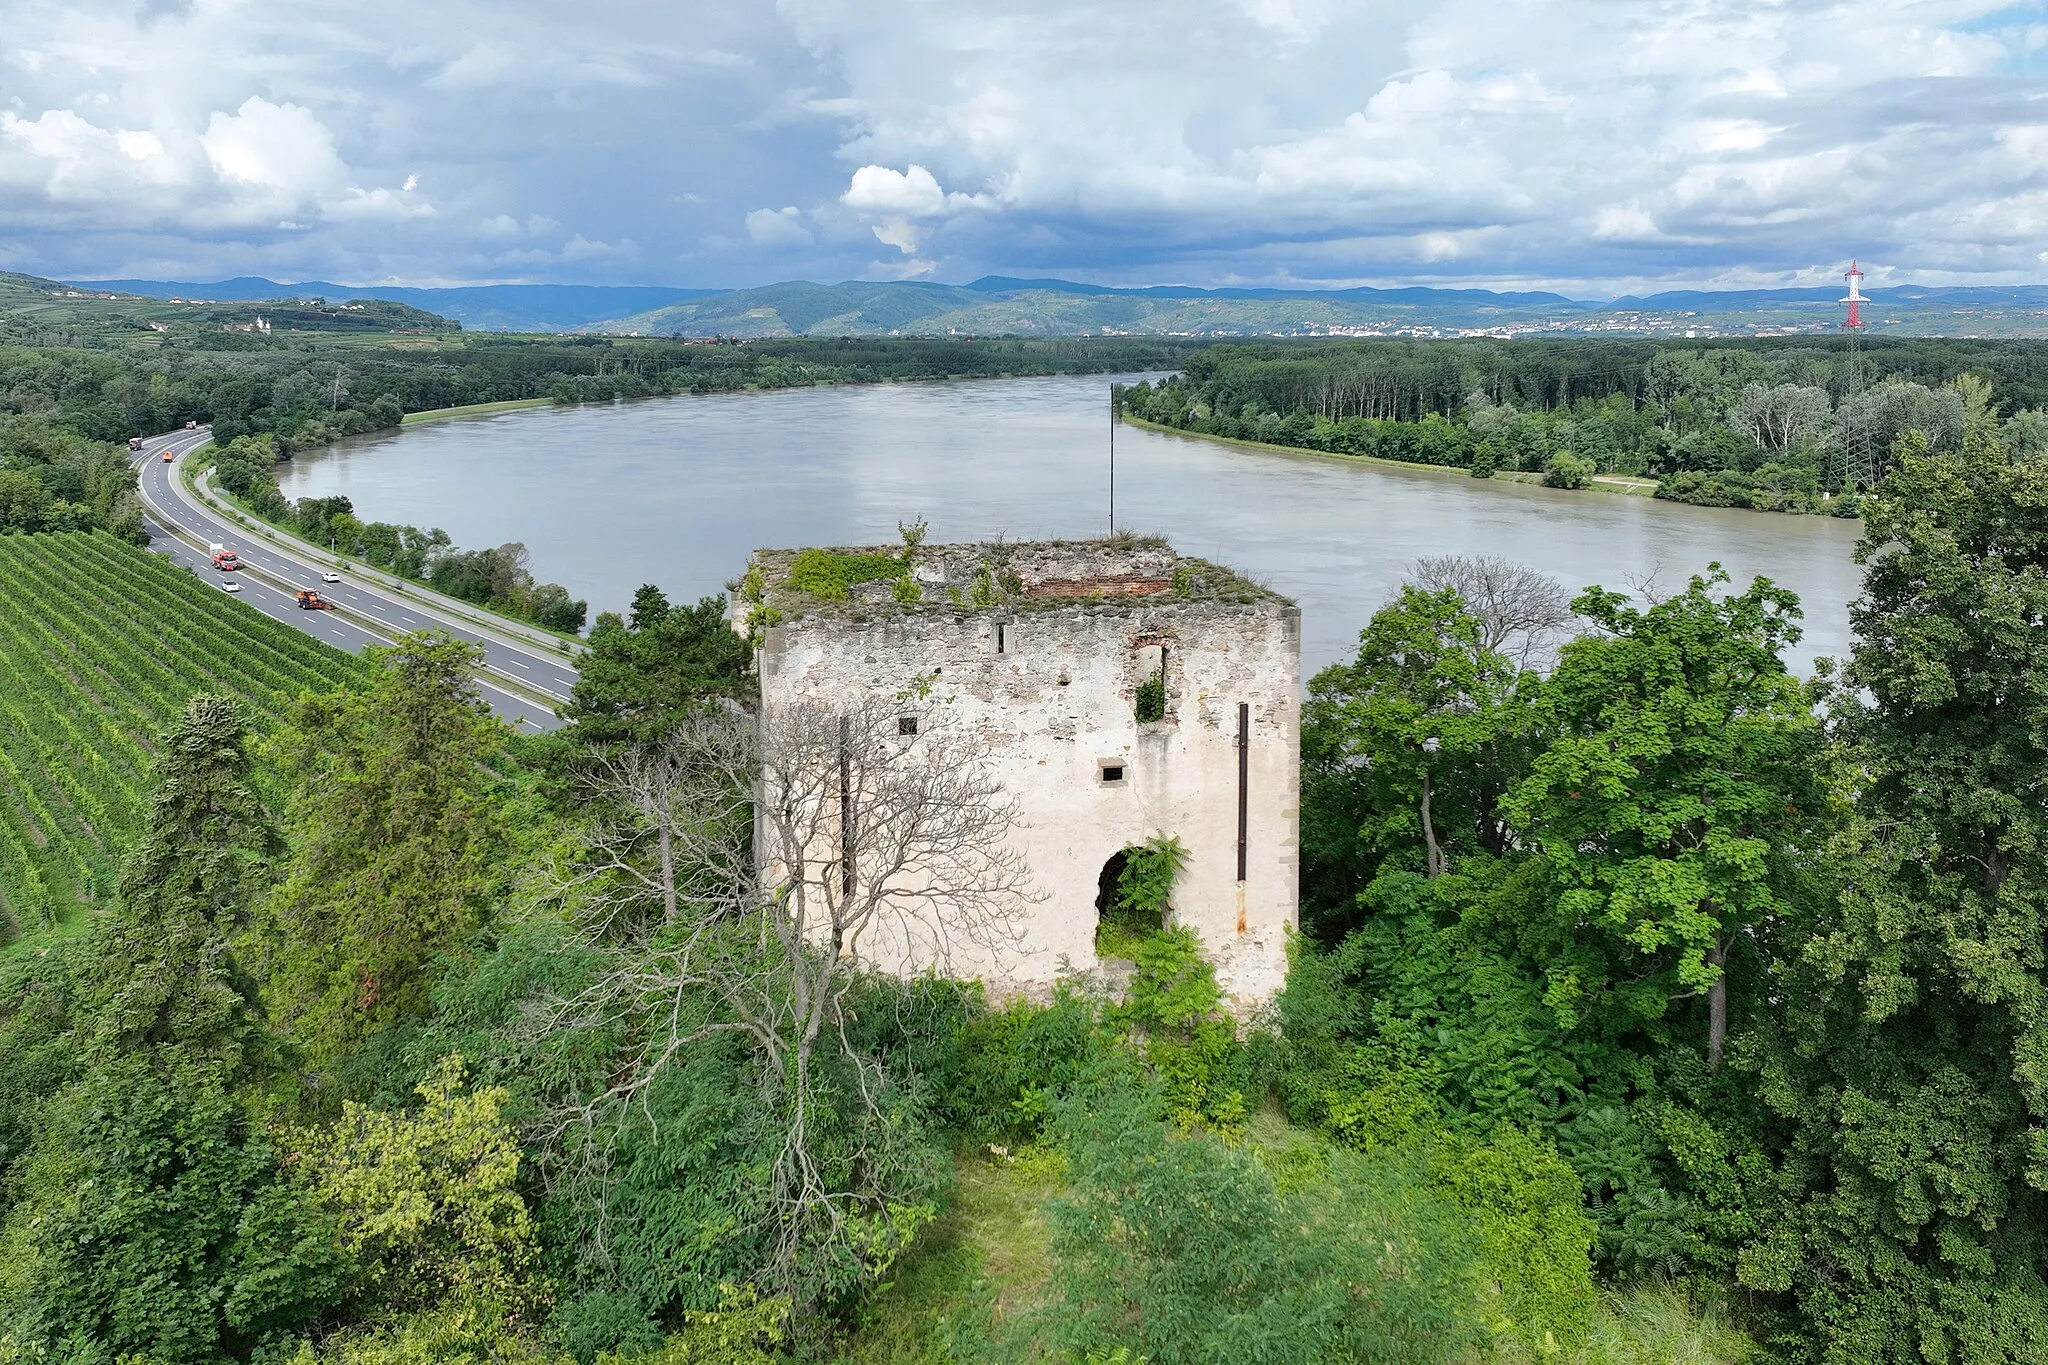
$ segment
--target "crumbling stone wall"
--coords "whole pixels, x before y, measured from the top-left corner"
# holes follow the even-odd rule
[[[1143,560],[1089,547],[1007,547],[1015,591],[1008,600],[978,609],[942,599],[904,605],[872,594],[814,609],[779,598],[778,622],[759,631],[761,697],[764,708],[839,701],[854,693],[904,697],[903,712],[969,730],[1016,801],[1021,819],[1014,831],[1039,898],[1028,907],[1017,944],[964,961],[878,963],[896,970],[931,966],[1037,994],[1065,969],[1094,970],[1098,879],[1114,854],[1156,833],[1178,836],[1191,854],[1174,894],[1172,919],[1197,930],[1226,989],[1243,1008],[1269,998],[1285,980],[1285,931],[1296,922],[1299,743],[1299,615],[1292,603],[1222,571],[1147,545]],[[924,556],[919,574],[943,586],[975,547],[937,547]],[[1165,715],[1153,723],[1137,721],[1135,695],[1164,666]],[[1199,565],[1210,591],[1192,590],[1186,564]],[[771,583],[776,561],[756,556]]]

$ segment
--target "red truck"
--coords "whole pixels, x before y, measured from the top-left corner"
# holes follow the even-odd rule
[[[210,562],[218,570],[229,572],[236,571],[241,567],[235,551],[219,543],[212,543],[209,547]]]

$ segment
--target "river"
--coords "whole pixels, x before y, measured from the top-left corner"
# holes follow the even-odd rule
[[[721,592],[754,547],[895,542],[897,521],[927,517],[931,540],[1097,536],[1109,526],[1107,376],[831,387],[528,410],[430,423],[301,455],[278,472],[287,497],[347,495],[362,518],[442,527],[464,548],[523,541],[537,577],[561,582],[597,610],[623,610],[638,584],[657,582],[675,599]],[[1272,454],[1122,426],[1116,432],[1116,520],[1123,528],[1166,535],[1180,551],[1225,563],[1298,600],[1303,612],[1303,675],[1350,653],[1358,632],[1420,554],[1498,554],[1535,566],[1573,588],[1594,583],[1621,589],[1652,581],[1670,591],[1717,559],[1742,583],[1763,573],[1800,594],[1807,633],[1787,661],[1804,673],[1815,656],[1845,657],[1850,641],[1846,605],[1859,589],[1853,521],[1688,507],[1611,493],[1562,491],[1314,456]]]

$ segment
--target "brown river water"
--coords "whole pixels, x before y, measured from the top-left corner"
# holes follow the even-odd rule
[[[1107,376],[831,387],[528,410],[430,423],[301,455],[278,472],[286,496],[347,494],[362,518],[442,527],[464,548],[523,541],[537,577],[562,583],[597,610],[623,610],[638,584],[655,582],[676,599],[721,592],[755,547],[895,542],[897,521],[927,517],[931,541],[1098,536],[1109,527]],[[1687,577],[1718,559],[1740,583],[1764,574],[1800,594],[1806,633],[1787,661],[1804,673],[1815,656],[1845,657],[1850,643],[1846,606],[1859,590],[1854,521],[1680,506],[1637,496],[1559,490],[1310,455],[1277,454],[1120,426],[1115,434],[1117,525],[1167,536],[1180,551],[1226,563],[1297,599],[1303,611],[1303,676],[1349,653],[1361,628],[1421,554],[1497,554],[1527,563],[1574,587],[1682,589]]]

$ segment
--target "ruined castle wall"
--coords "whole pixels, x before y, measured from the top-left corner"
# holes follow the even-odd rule
[[[1093,969],[1098,878],[1115,853],[1154,834],[1178,835],[1191,854],[1174,896],[1174,920],[1197,930],[1224,986],[1243,1006],[1269,998],[1285,980],[1285,930],[1296,922],[1299,717],[1299,616],[1294,606],[1272,600],[1244,603],[1165,599],[1038,604],[1024,611],[946,609],[811,617],[766,629],[759,666],[764,707],[842,703],[850,692],[895,696],[930,678],[929,700],[905,702],[905,712],[971,732],[1020,808],[1015,834],[1040,898],[1028,907],[1018,943],[996,951],[968,948],[946,963],[877,962],[892,969],[938,965],[952,974],[982,976],[999,988],[1042,989],[1063,970]],[[1133,709],[1137,687],[1158,672],[1164,650],[1167,712],[1160,722],[1140,724]],[[1248,705],[1245,880],[1238,882],[1239,704]]]

